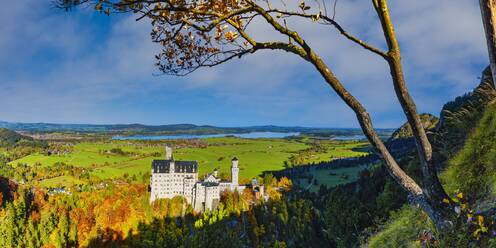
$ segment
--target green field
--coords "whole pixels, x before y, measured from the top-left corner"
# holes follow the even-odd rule
[[[312,192],[317,192],[322,184],[327,187],[333,187],[338,185],[343,184],[349,183],[357,180],[360,172],[369,167],[365,166],[352,167],[348,168],[328,169],[317,170],[313,168],[307,173],[312,174],[313,178],[312,183],[309,183],[307,178],[303,178],[293,179],[294,183],[302,188]],[[313,180],[317,180],[317,185],[313,184]]]
[[[179,160],[194,160],[199,162],[199,176],[209,173],[215,168],[219,168],[219,172],[230,176],[230,159],[235,156],[239,158],[240,180],[247,180],[260,175],[263,171],[283,169],[284,161],[301,150],[307,149],[312,146],[304,141],[280,139],[244,139],[232,137],[224,138],[211,138],[203,140],[208,144],[205,148],[190,147],[180,148],[174,151],[174,159]],[[54,155],[32,154],[10,163],[11,165],[24,164],[32,165],[38,162],[42,166],[51,166],[58,162],[61,162],[79,167],[90,168],[91,175],[102,179],[106,179],[122,177],[126,173],[131,176],[150,172],[152,160],[163,158],[163,145],[143,142],[123,141],[110,141],[108,142],[85,142],[76,144],[73,151],[65,155]],[[363,147],[365,143],[349,142],[330,142],[325,145],[329,147],[326,152],[313,155],[308,162],[328,161],[334,158],[355,156],[365,154],[357,149]],[[52,186],[58,183],[66,185],[71,181],[69,176],[63,176],[42,181],[41,186]],[[119,148],[128,154],[123,155],[109,154],[105,152],[113,148]]]
[[[50,179],[46,179],[42,181],[41,180],[40,186],[45,187],[57,187],[61,185],[68,186],[76,185],[79,184],[83,184],[84,182],[78,179],[71,176],[61,176],[59,177],[52,178]]]

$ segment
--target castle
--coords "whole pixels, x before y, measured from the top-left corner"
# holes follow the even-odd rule
[[[203,181],[198,181],[198,163],[195,161],[176,161],[173,157],[171,148],[166,145],[166,155],[165,160],[153,160],[152,165],[151,178],[150,185],[151,189],[150,198],[151,203],[157,199],[166,198],[172,198],[176,196],[181,196],[186,198],[187,202],[192,205],[195,211],[202,211],[215,209],[220,201],[220,196],[223,191],[235,191],[242,192],[247,186],[237,184],[239,172],[238,164],[238,160],[235,156],[231,162],[231,182],[225,182],[221,181],[216,170],[212,174],[208,174]]]

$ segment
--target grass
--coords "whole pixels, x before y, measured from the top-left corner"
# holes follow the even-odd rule
[[[380,232],[372,236],[369,240],[367,247],[373,248],[392,247],[423,247],[418,240],[419,233],[423,230],[428,230],[433,228],[427,216],[419,210],[410,206],[404,206],[403,208],[395,212],[393,212],[389,220]]]
[[[327,187],[333,187],[335,186],[352,182],[358,179],[359,172],[368,167],[362,166],[345,168],[331,169],[326,169],[316,170],[315,168],[311,168],[308,173],[313,176],[312,183],[309,183],[307,178],[293,179],[294,183],[299,185],[299,186],[312,192],[317,192],[322,184]],[[313,180],[317,180],[317,185],[313,184]]]
[[[324,143],[328,148],[327,152],[317,154],[312,156],[309,161],[310,163],[312,162],[317,163],[321,161],[328,161],[337,158],[353,157],[368,154],[365,150],[369,150],[369,143],[345,142],[334,141],[324,142]]]
[[[480,201],[496,197],[496,105],[488,108],[477,127],[467,140],[462,150],[450,160],[448,168],[441,174],[441,178],[448,192],[453,193],[456,191],[460,191],[472,201]]]
[[[50,179],[46,179],[42,181],[41,181],[39,185],[43,187],[51,187],[70,186],[79,184],[83,184],[84,182],[78,179],[71,176],[61,176],[59,177],[52,178]]]
[[[245,139],[233,137],[225,137],[221,138],[210,138],[203,140],[209,145],[205,148],[180,148],[174,151],[174,159],[179,160],[198,160],[200,177],[218,168],[220,173],[230,174],[230,162],[233,156],[239,157],[240,179],[248,180],[259,175],[264,171],[283,169],[284,162],[292,155],[311,146],[306,143],[297,140],[275,139]],[[79,167],[91,168],[91,174],[102,179],[121,177],[126,173],[130,176],[150,172],[152,160],[163,158],[163,146],[154,146],[148,143],[128,141],[110,141],[108,142],[85,142],[75,145],[74,151],[66,155],[55,155],[33,154],[12,162],[15,167],[18,163],[32,165],[38,162],[42,166],[51,166],[58,162],[61,162]],[[330,158],[355,156],[363,154],[363,152],[351,150],[362,147],[364,143],[348,142],[329,142],[327,152],[315,155],[310,162],[328,161]],[[341,183],[340,179],[326,177],[317,173],[316,179],[330,184]],[[104,152],[113,148],[119,148],[128,154],[123,155],[109,154]],[[69,182],[68,178],[59,178],[42,184],[51,185],[55,182]],[[342,171],[350,174],[350,178],[354,178],[355,173]]]

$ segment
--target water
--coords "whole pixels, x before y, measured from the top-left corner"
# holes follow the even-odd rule
[[[116,140],[163,140],[192,139],[211,138],[220,137],[233,136],[241,138],[252,138],[250,139],[259,138],[283,138],[291,136],[297,136],[301,134],[298,132],[280,133],[282,132],[252,132],[250,133],[243,133],[221,134],[206,134],[192,135],[188,134],[180,135],[146,135],[124,136],[115,136],[111,139]]]
[[[329,139],[334,140],[346,141],[355,140],[365,140],[366,138],[366,136],[364,135],[347,135],[349,136],[341,135],[337,135],[339,136],[334,136]]]

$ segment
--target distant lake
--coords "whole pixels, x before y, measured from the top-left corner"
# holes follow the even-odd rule
[[[115,136],[111,139],[116,140],[163,140],[170,139],[168,140],[181,139],[192,139],[211,138],[220,137],[233,136],[241,138],[283,138],[291,136],[297,136],[301,134],[298,132],[290,132],[286,133],[278,132],[252,132],[250,133],[246,133],[212,134],[206,134],[192,135],[188,134],[180,135],[146,135],[124,136]]]
[[[262,138],[284,138],[292,136],[298,136],[302,133],[296,132],[286,132],[288,133],[280,132],[251,132],[249,133],[241,133],[207,134],[200,134],[196,135],[192,134],[166,135],[144,135],[122,136],[115,136],[111,139],[116,140],[166,140],[189,139],[215,138],[220,137],[233,136],[241,138],[247,138],[251,139]],[[363,135],[336,135],[329,137],[321,137],[321,139],[330,140],[339,140],[343,141],[358,140],[363,140],[367,138]]]
[[[366,136],[364,135],[347,135],[349,136],[343,135],[339,135],[329,138],[332,140],[340,140],[344,141],[355,140],[365,140],[366,138]]]

